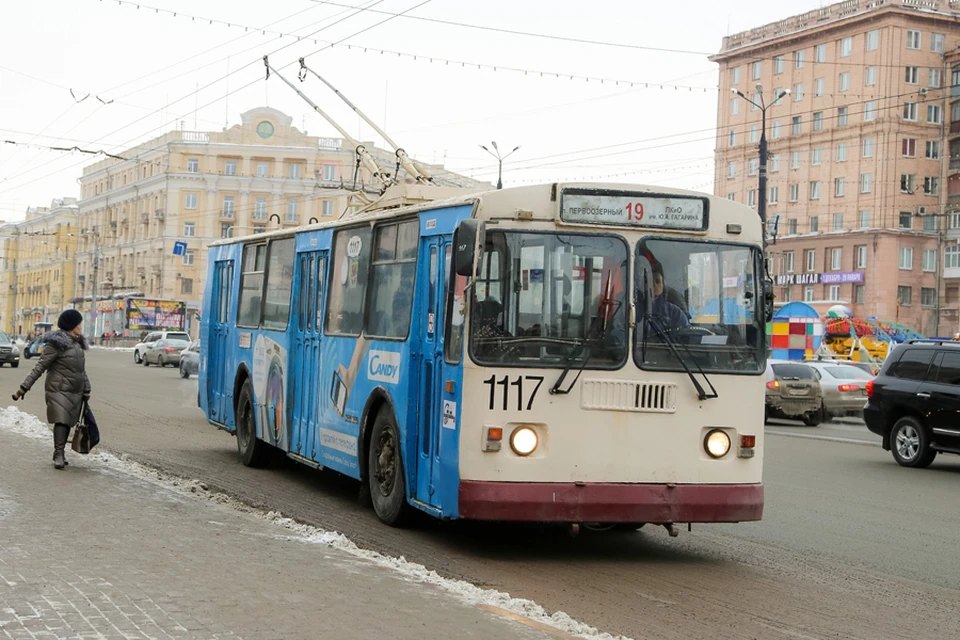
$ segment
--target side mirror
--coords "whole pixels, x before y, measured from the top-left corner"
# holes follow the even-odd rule
[[[484,224],[476,219],[466,218],[459,223],[454,234],[454,249],[453,254],[454,272],[461,276],[475,276],[475,259],[477,246],[483,242]]]
[[[764,279],[762,285],[762,290],[765,322],[768,323],[772,321],[774,310],[774,297],[773,284],[770,279]]]

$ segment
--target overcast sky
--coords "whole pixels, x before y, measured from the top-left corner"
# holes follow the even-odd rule
[[[723,36],[815,8],[821,3],[780,0],[596,0],[589,2],[566,0],[366,0],[241,2],[221,0],[149,0],[144,3],[110,0],[34,0],[4,3],[5,28],[0,44],[0,139],[49,146],[73,146],[118,152],[172,128],[218,130],[238,123],[241,111],[266,104],[290,115],[312,135],[337,136],[336,131],[276,77],[265,82],[261,58],[265,54],[294,81],[300,56],[376,121],[412,155],[480,179],[496,181],[496,162],[477,146],[495,139],[503,152],[522,146],[504,165],[504,185],[564,179],[605,179],[711,190],[717,71],[703,54],[718,51]],[[0,219],[19,220],[27,206],[47,206],[53,197],[78,196],[81,167],[96,160],[88,156],[3,144],[0,148]],[[363,140],[381,141],[330,91],[312,76],[300,87],[349,131]],[[607,43],[603,45],[506,33],[389,15],[409,11],[406,16]],[[641,83],[669,83],[684,88],[643,88]],[[368,48],[414,55],[418,58],[373,52]]]

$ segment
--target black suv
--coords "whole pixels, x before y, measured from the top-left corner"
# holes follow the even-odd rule
[[[898,346],[886,360],[876,379],[867,384],[868,401],[864,409],[864,419],[869,430],[883,437],[882,448],[890,451],[898,464],[908,467],[928,467],[939,452],[960,453],[960,424],[957,419],[960,408],[960,343],[924,340],[911,340]]]

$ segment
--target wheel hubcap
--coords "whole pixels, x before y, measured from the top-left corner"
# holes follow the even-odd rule
[[[899,455],[905,460],[911,460],[916,457],[919,451],[920,444],[919,434],[914,427],[908,425],[899,430],[896,437],[896,445]]]
[[[375,476],[380,494],[385,497],[389,495],[392,489],[396,475],[396,445],[392,433],[388,431],[382,434],[379,439],[376,458],[377,466]]]

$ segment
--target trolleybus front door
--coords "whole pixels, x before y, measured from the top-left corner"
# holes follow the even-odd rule
[[[417,462],[417,500],[437,508],[442,508],[442,493],[440,489],[441,464],[440,435],[443,422],[443,393],[444,367],[442,334],[443,328],[442,314],[446,274],[449,264],[448,253],[452,245],[452,238],[435,236],[423,238],[420,245],[421,256],[420,264],[426,266],[426,273],[421,272],[417,279],[421,292],[420,298],[419,329],[423,356],[420,369],[420,390]]]
[[[297,254],[298,286],[297,316],[294,338],[294,348],[290,354],[291,366],[291,378],[296,383],[290,386],[288,406],[292,407],[293,416],[290,422],[289,453],[316,462],[318,454],[318,432],[320,368],[322,297],[325,257],[325,252],[304,252]]]
[[[234,264],[232,260],[216,261],[214,291],[216,298],[211,304],[212,318],[209,339],[207,369],[209,417],[218,423],[226,424],[232,395],[232,374],[228,370],[228,338],[231,319]]]

